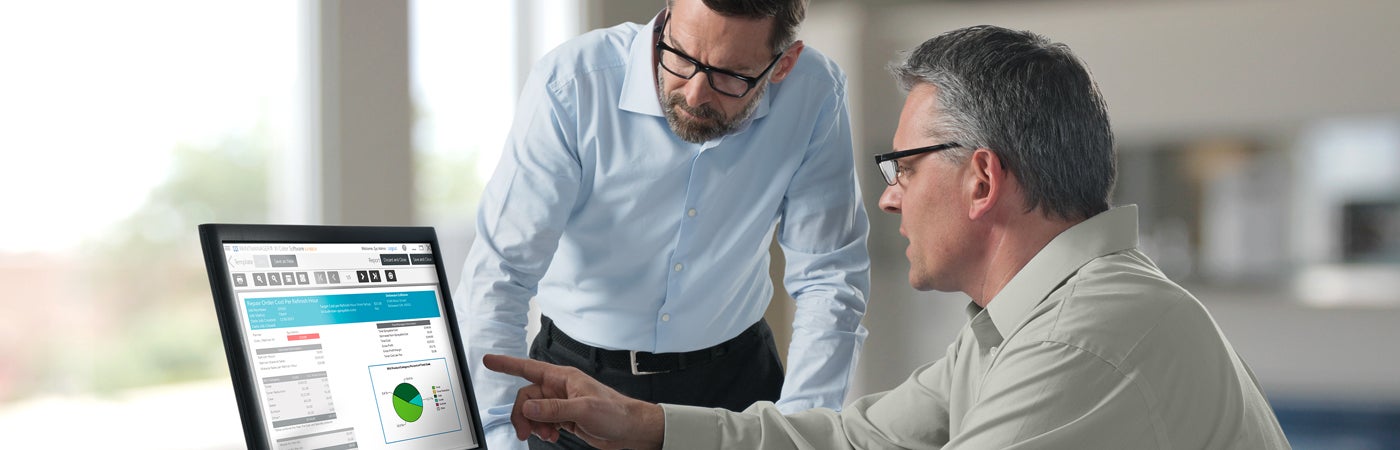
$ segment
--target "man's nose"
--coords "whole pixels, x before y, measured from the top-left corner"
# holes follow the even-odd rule
[[[879,202],[881,209],[889,213],[900,214],[901,210],[902,192],[899,185],[897,184],[893,186],[887,186],[880,197]]]
[[[687,105],[693,108],[708,103],[713,100],[714,93],[712,89],[709,85],[708,74],[702,71],[699,71],[689,80],[683,88]]]

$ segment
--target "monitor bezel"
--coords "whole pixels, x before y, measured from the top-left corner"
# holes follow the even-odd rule
[[[297,243],[320,244],[363,243],[430,243],[443,306],[443,315],[448,326],[457,368],[464,386],[463,397],[467,400],[469,417],[477,442],[476,450],[487,448],[473,385],[467,365],[467,359],[435,229],[431,227],[408,226],[291,225],[216,223],[199,225],[198,229],[218,322],[247,446],[251,449],[270,449],[271,436],[264,425],[251,359],[246,349],[242,323],[224,249],[224,244],[265,243]]]

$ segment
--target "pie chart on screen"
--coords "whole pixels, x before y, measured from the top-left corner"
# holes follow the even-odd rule
[[[422,416],[423,410],[423,401],[420,393],[418,389],[409,383],[400,383],[393,392],[392,404],[397,415],[406,422],[415,422]]]

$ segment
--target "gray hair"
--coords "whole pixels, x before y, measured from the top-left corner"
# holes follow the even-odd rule
[[[891,69],[903,91],[922,83],[938,87],[937,99],[942,115],[925,133],[962,144],[962,149],[944,153],[961,162],[977,148],[991,149],[1024,188],[1027,212],[1041,208],[1044,215],[1069,220],[1082,220],[1107,210],[1116,172],[1114,141],[1104,101],[1086,67],[1064,44],[1056,43],[1033,33],[985,25],[954,30],[925,41]]]
[[[723,16],[756,19],[774,18],[774,22],[769,42],[774,54],[784,51],[795,42],[798,30],[805,17],[805,13],[807,0],[703,0],[703,4],[709,9]],[[671,8],[674,0],[667,0],[667,7]]]

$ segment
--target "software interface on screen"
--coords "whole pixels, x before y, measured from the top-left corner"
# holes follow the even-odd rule
[[[271,448],[288,450],[335,449],[450,449],[478,447],[465,390],[452,347],[431,246],[421,243],[337,244],[238,244],[223,245],[242,321],[245,348],[250,359],[264,426],[269,432]]]

